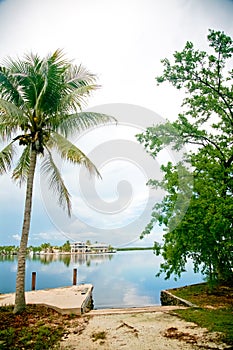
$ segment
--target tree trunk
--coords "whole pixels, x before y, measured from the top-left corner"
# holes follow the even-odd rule
[[[37,154],[36,150],[32,150],[31,153],[30,165],[27,180],[26,194],[24,212],[24,218],[20,246],[18,254],[18,264],[16,284],[16,289],[15,302],[14,313],[19,313],[23,311],[26,307],[25,294],[25,279],[26,257],[26,252],[27,246],[30,227],[31,216],[33,187],[34,177],[36,165]]]
[[[229,285],[233,285],[233,272],[231,267],[231,263],[227,256],[226,256],[221,260],[223,261],[219,261],[217,265],[217,271],[218,281],[223,284]]]

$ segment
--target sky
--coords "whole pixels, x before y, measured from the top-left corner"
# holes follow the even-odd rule
[[[162,66],[160,60],[166,57],[170,59],[175,51],[182,50],[187,41],[192,41],[197,49],[208,50],[207,39],[208,29],[223,30],[227,34],[233,37],[233,0],[227,0],[78,0],[0,0],[0,61],[9,56],[22,58],[25,53],[36,52],[43,57],[60,47],[74,64],[83,64],[88,70],[97,75],[100,88],[93,93],[84,109],[107,113],[116,117],[119,124],[100,127],[73,136],[73,141],[97,165],[103,179],[90,178],[84,168],[75,168],[58,162],[68,188],[72,196],[72,214],[71,219],[60,209],[41,174],[38,165],[34,188],[32,220],[28,245],[39,245],[44,242],[49,242],[54,245],[62,245],[66,240],[79,241],[103,242],[115,246],[147,246],[162,238],[162,228],[155,227],[152,234],[139,241],[139,236],[150,219],[152,206],[163,197],[163,192],[154,190],[145,185],[149,178],[161,178],[160,166],[169,159],[176,163],[182,154],[176,154],[168,149],[160,153],[157,159],[152,159],[137,141],[134,135],[144,131],[147,127],[167,119],[173,121],[181,110],[182,93],[167,84],[157,86],[154,78],[162,73]],[[0,245],[18,245],[21,234],[25,189],[13,183],[9,174],[0,177]]]

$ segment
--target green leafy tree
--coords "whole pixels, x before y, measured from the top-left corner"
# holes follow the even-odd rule
[[[25,308],[25,260],[31,217],[33,187],[36,165],[41,159],[41,169],[48,179],[50,188],[58,195],[58,203],[71,214],[71,202],[70,195],[65,185],[60,172],[53,158],[52,151],[55,150],[63,159],[75,164],[83,164],[91,174],[99,174],[96,168],[87,156],[70,141],[68,140],[68,136],[99,124],[108,122],[114,118],[97,113],[82,112],[82,107],[91,91],[97,88],[95,76],[87,71],[82,65],[76,66],[65,58],[61,50],[58,50],[44,58],[31,54],[22,59],[7,59],[0,67],[0,141],[5,142],[0,154],[0,173],[5,173],[11,169],[18,144],[22,152],[14,169],[12,177],[21,184],[26,181],[26,191],[24,216],[20,247],[18,257],[18,264],[14,313],[19,312]]]
[[[67,240],[66,243],[63,244],[62,247],[61,246],[63,252],[70,252],[71,250],[71,248],[69,240]]]
[[[190,41],[181,52],[175,52],[173,64],[167,59],[162,60],[164,68],[163,75],[156,78],[159,85],[164,82],[170,82],[175,88],[184,90],[186,94],[182,104],[184,112],[180,114],[175,122],[167,122],[147,129],[143,134],[138,135],[139,140],[154,157],[164,148],[169,146],[178,151],[188,144],[191,150],[184,155],[182,162],[175,165],[171,163],[161,166],[164,176],[162,180],[150,180],[149,185],[166,190],[162,201],[155,204],[150,222],[142,233],[142,237],[151,232],[156,222],[162,225],[165,231],[162,244],[155,243],[156,254],[162,254],[164,261],[161,265],[160,273],[165,272],[168,279],[172,273],[179,276],[183,273],[188,257],[193,259],[195,272],[201,270],[207,277],[210,282],[233,282],[233,221],[232,217],[233,207],[233,112],[233,69],[229,70],[233,51],[233,40],[223,32],[210,30],[208,40],[212,53],[196,50]]]
[[[47,243],[42,243],[40,247],[42,248],[40,249],[46,253],[48,253],[52,251],[52,247],[50,243],[46,242]]]
[[[12,246],[0,246],[0,254],[7,255],[16,255],[18,250],[18,247]]]

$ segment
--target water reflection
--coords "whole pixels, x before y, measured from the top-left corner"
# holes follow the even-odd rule
[[[12,262],[16,260],[17,259],[17,255],[0,255],[0,262],[8,261],[12,261]]]
[[[113,257],[113,254],[110,254],[106,253],[104,254],[80,254],[72,255],[70,256],[72,265],[73,264],[78,264],[76,265],[80,266],[85,264],[88,268],[89,266],[90,268],[93,263],[96,265],[104,263],[108,261],[111,261]]]
[[[35,261],[39,261],[43,264],[47,265],[51,263],[59,261],[63,263],[68,267],[72,264],[76,264],[76,265],[80,266],[85,264],[88,267],[90,267],[92,263],[98,264],[112,259],[113,255],[114,254],[110,254],[104,253],[106,254],[45,254],[35,255],[32,257],[27,259],[30,260]]]
[[[112,259],[114,254],[109,253],[106,253],[102,254],[39,254],[27,257],[27,261],[38,261],[42,264],[47,265],[58,261],[63,263],[68,267],[72,264],[76,264],[79,266],[84,265],[84,264],[88,267],[90,267],[92,263],[99,264]],[[0,255],[0,262],[9,261],[7,262],[12,262],[17,260],[17,255]]]
[[[26,265],[26,290],[31,290],[31,275],[33,271],[37,272],[36,289],[52,288],[72,285],[73,279],[73,269],[77,268],[78,274],[77,278],[79,283],[91,283],[94,287],[93,295],[95,308],[142,306],[160,304],[160,290],[166,289],[188,284],[201,282],[203,278],[201,274],[194,274],[192,271],[192,265],[188,266],[188,271],[177,282],[173,280],[164,280],[163,276],[159,277],[154,277],[158,271],[161,258],[155,256],[152,251],[130,251],[126,252],[119,252],[111,254],[81,254],[73,255],[65,254],[61,255],[57,254],[49,254],[27,258]],[[1,257],[0,262],[0,293],[6,293],[15,291],[15,284],[17,264],[17,257]]]

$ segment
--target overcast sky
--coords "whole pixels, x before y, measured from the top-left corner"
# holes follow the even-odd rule
[[[149,245],[155,240],[161,238],[160,228],[156,227],[153,234],[138,242],[139,235],[149,220],[152,204],[161,198],[162,193],[150,189],[145,185],[149,178],[160,176],[159,168],[163,161],[169,159],[175,161],[180,157],[171,152],[163,153],[156,160],[152,160],[135,140],[135,134],[144,130],[148,126],[165,119],[174,120],[181,109],[182,93],[167,85],[157,87],[154,78],[162,72],[161,59],[166,57],[170,58],[175,50],[181,51],[187,41],[192,41],[198,49],[208,49],[206,38],[209,28],[225,31],[228,35],[233,36],[233,1],[228,0],[47,0],[0,0],[0,61],[7,56],[22,57],[24,53],[36,52],[43,56],[59,48],[64,49],[66,56],[77,64],[81,63],[98,76],[98,82],[102,87],[88,100],[88,108],[95,111],[101,111],[114,115],[119,121],[118,126],[110,126],[89,131],[81,135],[75,135],[74,141],[93,161],[100,169],[103,180],[91,179],[83,169],[76,169],[60,163],[64,178],[72,195],[73,215],[69,220],[59,207],[40,176],[38,168],[34,193],[33,213],[29,244],[38,245],[44,242],[61,245],[67,240],[98,241],[120,246],[129,245]],[[0,245],[18,244],[21,231],[25,188],[20,189],[10,180],[10,176],[1,176],[0,181],[1,190],[0,213]]]

